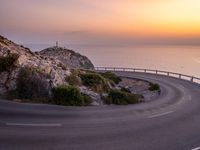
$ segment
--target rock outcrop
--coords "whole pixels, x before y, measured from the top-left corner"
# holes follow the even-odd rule
[[[52,85],[49,86],[55,86],[66,83],[66,76],[69,76],[71,72],[69,68],[64,64],[60,61],[56,59],[52,59],[38,54],[33,53],[31,50],[15,43],[7,39],[2,36],[0,36],[0,57],[2,58],[7,56],[11,54],[17,54],[19,57],[12,68],[8,70],[7,68],[6,71],[1,71],[0,74],[0,95],[3,95],[5,92],[16,89],[16,81],[20,68],[25,67],[36,68],[42,72],[49,75],[49,77],[45,81]]]
[[[56,47],[51,47],[43,50],[39,52],[40,55],[56,59],[60,60],[61,62],[65,64],[69,67],[71,68],[86,69],[94,69],[94,65],[92,63],[87,57],[80,54],[72,50],[67,49],[62,47],[60,47],[54,46]]]

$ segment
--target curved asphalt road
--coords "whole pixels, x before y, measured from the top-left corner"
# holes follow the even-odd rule
[[[191,150],[200,147],[200,87],[187,81],[177,79],[163,76],[140,73],[132,73],[118,72],[120,75],[129,77],[145,79],[154,82],[159,83],[162,89],[161,95],[154,100],[153,101],[141,104],[125,106],[112,106],[90,107],[66,107],[49,105],[33,104],[22,104],[1,100],[0,103],[0,150]]]

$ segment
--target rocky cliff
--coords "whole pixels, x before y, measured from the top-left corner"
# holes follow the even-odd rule
[[[18,75],[21,68],[25,67],[30,68],[34,68],[44,74],[48,74],[48,78],[45,78],[46,81],[49,87],[51,86],[55,86],[66,83],[65,77],[70,75],[70,69],[64,64],[61,61],[33,53],[31,50],[15,43],[7,39],[2,36],[0,36],[0,57],[2,61],[0,63],[1,68],[0,73],[0,95],[1,95],[16,88],[16,80]],[[9,64],[9,62],[11,62],[13,58],[13,54],[17,55],[18,56],[16,60],[17,61],[13,61],[13,64]],[[11,67],[9,69],[8,63]]]
[[[60,60],[61,62],[65,64],[69,67],[71,68],[88,69],[94,69],[94,65],[92,63],[87,57],[80,54],[74,51],[61,47],[60,47],[54,46],[56,47],[51,47],[43,50],[39,52],[40,55],[56,59]]]

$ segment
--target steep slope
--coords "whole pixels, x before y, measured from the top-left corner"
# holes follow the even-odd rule
[[[56,47],[51,47],[43,50],[39,52],[39,54],[45,56],[58,59],[59,60],[71,68],[89,69],[94,69],[94,65],[92,63],[87,57],[82,55],[78,53],[73,51],[74,50],[65,49],[67,48],[58,47],[54,46]]]

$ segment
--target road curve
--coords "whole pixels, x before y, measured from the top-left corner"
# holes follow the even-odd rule
[[[160,96],[150,102],[126,106],[112,106],[90,107],[67,107],[50,105],[32,104],[20,104],[3,100],[0,100],[0,150],[193,150],[197,149],[200,145],[200,86],[187,81],[165,76],[140,73],[122,72],[118,72],[119,75],[134,78],[139,78],[160,84],[162,91]]]

